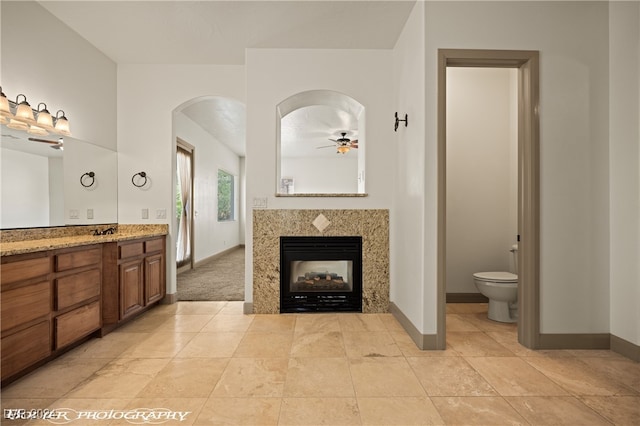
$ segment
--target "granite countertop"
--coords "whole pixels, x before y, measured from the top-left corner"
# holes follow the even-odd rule
[[[123,241],[158,236],[167,235],[168,231],[168,225],[118,225],[115,233],[111,234],[95,236],[91,234],[73,235],[62,235],[48,236],[44,238],[38,238],[31,233],[28,239],[6,241],[3,237],[0,247],[0,256],[7,256],[48,250],[103,243]]]

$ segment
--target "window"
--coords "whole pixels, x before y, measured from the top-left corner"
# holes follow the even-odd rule
[[[232,175],[222,170],[218,170],[218,221],[235,221],[235,176]]]

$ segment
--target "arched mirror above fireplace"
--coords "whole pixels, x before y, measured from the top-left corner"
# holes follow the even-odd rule
[[[328,90],[311,90],[296,94],[277,104],[277,173],[276,196],[366,196],[365,187],[365,107],[356,100],[345,94]]]

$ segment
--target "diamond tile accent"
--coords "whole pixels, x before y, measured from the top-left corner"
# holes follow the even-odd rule
[[[319,214],[312,223],[320,232],[323,232],[331,223],[323,214]]]

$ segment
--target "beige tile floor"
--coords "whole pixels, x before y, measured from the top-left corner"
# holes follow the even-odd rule
[[[640,425],[640,365],[610,351],[533,351],[518,345],[515,326],[486,320],[486,304],[447,305],[447,351],[419,351],[391,314],[242,315],[242,302],[181,302],[156,308],[105,337],[85,343],[2,390],[2,408],[65,408],[71,425],[128,425],[134,423],[113,416],[138,409],[162,408],[175,412],[188,412],[184,419],[155,424],[176,425],[443,425]],[[110,414],[112,419],[77,419],[83,411],[99,416]],[[3,426],[26,423],[2,419]],[[51,421],[41,420],[28,423],[50,425]]]

